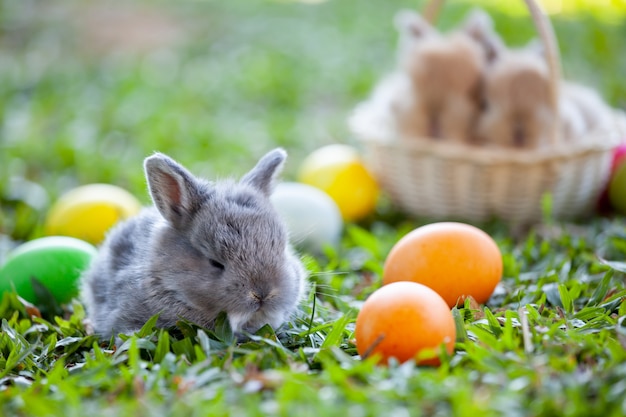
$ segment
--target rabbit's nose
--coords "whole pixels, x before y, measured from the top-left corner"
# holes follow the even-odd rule
[[[253,301],[253,302],[257,304],[258,308],[262,307],[267,298],[267,293],[264,291],[251,291],[250,296]]]
[[[250,294],[250,298],[254,304],[256,304],[257,308],[260,309],[273,299],[276,295],[276,291],[269,288],[259,288],[251,290]]]

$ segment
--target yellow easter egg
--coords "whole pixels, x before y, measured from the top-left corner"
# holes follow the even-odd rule
[[[98,244],[103,240],[107,231],[116,223],[138,213],[141,208],[140,202],[129,192],[119,187],[107,184],[90,184],[75,188],[61,196],[59,200],[54,203],[48,214],[45,225],[45,234],[53,235],[69,236],[84,240],[93,244]]]
[[[379,193],[379,188],[375,180],[363,163],[356,150],[348,145],[332,144],[318,149],[309,155],[302,163],[298,177],[300,182],[314,186],[324,191],[335,201],[341,212],[343,219],[349,221],[356,221],[362,219],[373,212],[376,205]]]

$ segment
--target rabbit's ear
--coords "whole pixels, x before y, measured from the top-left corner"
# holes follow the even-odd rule
[[[250,171],[241,179],[241,183],[250,185],[258,189],[267,196],[271,194],[274,185],[275,179],[281,170],[287,155],[283,149],[278,148],[269,152],[261,158],[254,168]]]
[[[479,8],[473,8],[467,15],[463,24],[464,28],[469,34],[479,36],[486,33],[491,33],[494,29],[494,25],[493,20],[489,14],[483,10]]]
[[[198,208],[201,200],[200,193],[200,187],[196,178],[182,166],[167,156],[157,153],[145,159],[144,167],[151,197],[156,207],[163,217],[176,227],[183,225]]]
[[[482,9],[476,8],[470,11],[462,25],[462,30],[479,43],[483,47],[488,62],[492,62],[501,56],[505,49],[504,43],[495,30],[493,21],[490,15]]]
[[[421,15],[414,11],[410,10],[403,10],[398,12],[394,18],[394,23],[396,28],[400,33],[408,35],[414,38],[422,38],[430,34],[436,33],[435,29]]]

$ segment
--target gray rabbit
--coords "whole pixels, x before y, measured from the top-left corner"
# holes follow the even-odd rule
[[[120,333],[131,333],[139,329],[152,315],[160,314],[157,325],[161,327],[171,327],[182,318],[208,328],[212,327],[217,316],[222,312],[226,312],[231,328],[236,332],[244,331],[253,332],[267,323],[277,328],[295,311],[304,291],[306,274],[304,268],[287,243],[287,230],[269,200],[275,179],[286,158],[286,151],[276,148],[260,159],[256,166],[239,181],[229,180],[210,182],[195,177],[182,166],[167,156],[158,153],[145,159],[144,166],[150,193],[155,207],[146,208],[139,215],[120,224],[111,231],[102,245],[99,254],[82,278],[82,297],[96,333],[105,339]]]

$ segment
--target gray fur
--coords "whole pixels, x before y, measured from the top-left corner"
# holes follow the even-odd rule
[[[273,208],[269,199],[275,178],[282,167],[287,154],[281,149],[277,149],[265,155],[241,181],[226,180],[212,183],[196,178],[175,161],[162,154],[155,154],[145,160],[145,171],[154,206],[143,210],[139,215],[116,226],[108,235],[90,268],[83,276],[82,297],[96,333],[105,338],[121,333],[131,333],[137,330],[152,316],[159,313],[158,327],[172,327],[181,317],[209,329],[220,312],[226,312],[233,331],[254,331],[266,324],[278,327],[295,311],[304,291],[305,270],[288,245],[286,228]]]

